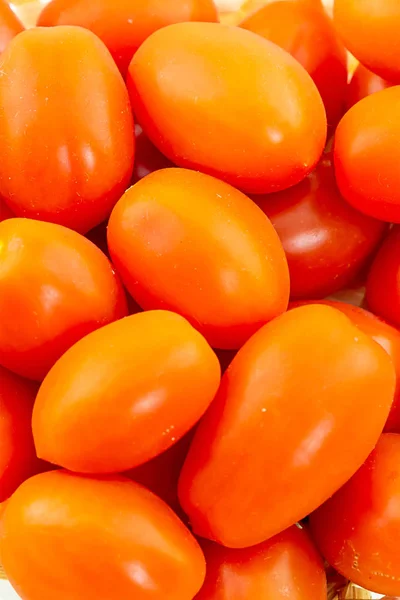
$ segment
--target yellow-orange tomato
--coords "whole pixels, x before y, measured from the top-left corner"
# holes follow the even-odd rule
[[[0,364],[25,377],[42,380],[48,371],[63,353],[78,340],[90,332],[128,314],[123,289],[109,261],[97,247],[79,234],[62,226],[26,219],[15,218],[0,222]]]
[[[134,138],[132,117],[128,95],[122,78],[104,44],[91,32],[79,27],[35,28],[19,34],[10,44],[0,58],[0,194],[16,215],[58,223],[84,233],[107,218],[113,206],[129,184],[133,168]]]
[[[277,234],[266,216],[249,198],[225,183],[207,175],[183,169],[166,169],[153,173],[132,187],[117,204],[110,219],[108,230],[109,247],[112,259],[130,293],[144,309],[165,308],[181,314],[203,333],[212,346],[220,348],[238,348],[261,326],[286,310],[289,296],[289,279],[286,258]]]
[[[84,27],[92,31],[105,43],[122,73],[125,74],[133,55],[142,43],[155,31],[170,24],[189,21],[218,21],[218,15],[213,0],[52,0],[44,8],[38,19],[37,26],[75,25]]]
[[[129,67],[127,83],[135,112],[145,132],[159,149],[178,166],[193,168],[221,178],[247,192],[260,193],[286,188],[302,180],[313,168],[318,161],[325,143],[327,126],[324,107],[317,89],[310,76],[296,60],[278,46],[246,30],[214,23],[185,23],[170,26],[160,30],[147,39],[135,55]]]
[[[205,576],[205,561],[200,548],[191,534],[165,503],[143,487],[121,476],[92,478],[61,471],[55,471],[34,477],[24,483],[7,503],[3,511],[0,538],[2,560],[6,573],[19,595],[25,600],[111,600],[192,600],[202,584]]]
[[[209,406],[218,388],[220,380],[220,368],[218,359],[202,336],[181,316],[165,311],[150,311],[128,317],[91,333],[66,352],[51,370],[39,390],[33,413],[33,430],[38,456],[74,471],[100,473],[124,471],[150,460],[171,446],[193,427]]]

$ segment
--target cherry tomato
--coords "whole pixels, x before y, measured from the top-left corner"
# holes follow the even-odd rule
[[[192,600],[202,584],[205,576],[205,561],[197,542],[168,506],[145,488],[121,476],[90,478],[61,471],[56,471],[34,477],[23,484],[9,501],[4,511],[1,535],[2,561],[7,575],[19,595],[26,600],[41,600],[54,598],[58,600],[87,599],[109,600],[115,598],[122,600]]]
[[[94,2],[86,0],[52,0],[42,11],[37,22],[38,26],[70,25],[81,26],[90,30],[100,38],[108,48],[121,72],[125,75],[132,57],[141,44],[155,31],[170,24],[189,21],[218,21],[218,12],[212,0],[98,0]]]
[[[398,543],[400,532],[400,434],[384,434],[367,461],[350,481],[325,504],[311,516],[312,532],[319,547],[330,564],[339,572],[359,585],[373,591],[390,596],[400,596],[400,547]]]
[[[266,542],[247,549],[229,549],[207,541],[201,543],[207,561],[207,573],[205,583],[195,600],[288,600],[327,600],[327,584],[323,562],[305,530],[294,526]]]
[[[316,170],[297,186],[275,194],[254,197],[255,201],[271,220],[282,242],[289,265],[291,285],[291,297],[296,298],[324,297],[341,289],[353,281],[379,243],[386,228],[385,224],[360,213],[347,204],[340,195],[336,185],[335,178],[330,159],[326,156],[319,164]]]
[[[311,4],[304,0],[281,0],[269,3],[247,18],[241,23],[240,27],[247,29],[277,44],[294,56],[312,77],[320,93],[326,109],[328,124],[334,128],[345,111],[345,100],[347,85],[347,57],[345,48],[336,33],[331,20],[319,2]]]
[[[400,68],[398,57],[400,50],[400,39],[398,33],[400,26],[400,3],[396,0],[334,0],[334,17],[335,25],[349,51],[363,64],[370,70],[384,78],[394,82],[400,82]]]
[[[64,225],[85,233],[108,217],[113,206],[129,184],[133,167],[134,143],[132,118],[128,95],[123,80],[103,43],[91,32],[75,27],[34,28],[17,36],[0,58],[0,194],[17,216],[31,217]]]
[[[136,143],[136,148],[135,161],[133,175],[133,183],[137,182],[156,170],[172,167],[173,165],[152,143],[144,133],[142,129],[139,125],[135,125]]]
[[[239,352],[224,376],[217,397],[198,428],[182,471],[179,486],[180,501],[196,533],[228,547],[241,548],[262,542],[294,524],[319,506],[347,481],[362,464],[376,443],[388,417],[395,389],[395,373],[389,356],[378,345],[351,323],[347,317],[330,307],[315,305],[294,309],[263,327]]]
[[[337,183],[344,198],[358,210],[381,220],[391,222],[400,222],[400,173],[398,166],[400,159],[400,149],[397,140],[400,135],[400,87],[396,86],[368,96],[351,108],[341,121],[336,131],[334,152]]]
[[[9,43],[15,36],[24,31],[24,27],[10,6],[9,2],[6,0],[0,0],[0,54],[4,52]]]
[[[129,292],[144,309],[166,308],[183,315],[202,332],[212,346],[227,349],[239,348],[251,335],[265,323],[286,310],[289,296],[289,279],[286,258],[279,239],[270,222],[251,200],[227,184],[204,174],[181,169],[168,169],[155,172],[129,189],[114,209],[108,226],[108,238],[111,257]]]
[[[348,86],[347,95],[347,107],[349,109],[364,98],[375,93],[383,90],[394,85],[393,84],[370,71],[361,64],[359,64]]]
[[[126,302],[122,287],[109,261],[96,247],[82,236],[73,231],[58,225],[25,219],[10,219],[0,223],[0,347],[0,364],[25,377],[42,380],[50,368],[67,349],[88,333],[127,314]]]
[[[239,28],[213,23],[186,23],[169,26],[155,33],[138,50],[129,67],[127,82],[134,109],[145,132],[162,153],[178,166],[192,168],[218,177],[247,192],[263,193],[286,188],[302,180],[316,165],[325,144],[327,127],[324,107],[317,89],[310,77],[298,62],[276,45],[250,32]]]
[[[78,342],[53,367],[40,388],[33,413],[33,428],[36,447],[39,457],[74,471],[100,473],[124,471],[144,463],[166,450],[187,433],[201,417],[213,399],[220,383],[220,366],[217,358],[202,336],[181,316],[165,311],[150,311],[128,317],[90,334]]]

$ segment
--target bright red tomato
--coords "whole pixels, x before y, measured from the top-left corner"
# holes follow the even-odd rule
[[[384,223],[362,214],[355,210],[344,201],[337,188],[334,174],[330,159],[326,156],[319,164],[316,170],[297,186],[275,194],[254,197],[255,201],[271,220],[282,242],[289,265],[292,298],[313,298],[327,296],[341,289],[353,281],[379,243],[386,228]]]
[[[368,460],[352,479],[317,511],[310,518],[313,535],[320,549],[330,564],[339,572],[357,584],[375,592],[392,596],[400,596],[400,546],[398,542],[400,535],[400,434],[384,434]]]
[[[125,75],[132,57],[141,44],[154,32],[170,24],[189,21],[218,21],[218,12],[212,0],[52,0],[44,8],[38,19],[37,26],[72,25],[85,27],[97,35],[107,46],[121,72]]]
[[[347,107],[350,108],[364,98],[375,93],[383,90],[394,85],[369,70],[361,64],[359,64],[348,86],[347,95]]]
[[[16,215],[62,224],[84,233],[108,218],[113,206],[128,186],[132,175],[134,152],[134,140],[132,116],[128,95],[122,78],[103,43],[91,32],[78,27],[33,28],[18,35],[0,57],[0,194]]]
[[[205,540],[201,544],[206,558],[207,568],[206,580],[195,600],[311,600],[326,600],[327,594],[326,576],[322,560],[305,530],[294,526],[279,535],[264,543],[247,549],[229,549]]]
[[[4,52],[9,43],[15,36],[24,31],[24,27],[10,6],[9,2],[6,0],[0,0],[0,54]]]
[[[11,211],[5,202],[0,198],[0,222],[13,217],[15,216]]]
[[[271,42],[243,29],[212,23],[184,23],[170,26],[158,31],[145,41],[134,57],[129,68],[127,82],[135,113],[145,132],[162,153],[178,166],[191,168],[216,176],[247,192],[263,193],[286,188],[299,182],[312,170],[319,159],[326,141],[326,115],[318,90],[309,75],[295,59]]]
[[[181,474],[179,489],[181,503],[196,533],[230,547],[247,547],[268,539],[292,525],[318,507],[348,480],[362,464],[376,443],[388,417],[395,391],[395,374],[390,358],[382,348],[357,328],[344,315],[330,307],[315,305],[298,308],[283,315],[265,326],[240,350],[225,374],[215,401],[199,425]]]
[[[139,181],[151,173],[158,170],[166,168],[173,167],[173,164],[152,144],[139,125],[135,125],[136,146],[134,170],[133,173],[133,183]]]
[[[143,487],[121,476],[96,478],[90,478],[61,471],[53,471],[33,478],[24,483],[7,503],[3,516],[0,537],[2,560],[6,573],[17,593],[26,600],[48,600],[52,598],[59,600],[109,600],[113,597],[122,600],[192,600],[205,580],[205,562],[201,550],[194,538],[167,505]]]

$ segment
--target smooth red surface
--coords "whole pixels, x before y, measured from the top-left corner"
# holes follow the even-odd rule
[[[13,38],[24,30],[24,28],[21,22],[11,8],[7,0],[0,0],[0,54],[4,52],[10,42]]]
[[[364,98],[375,93],[383,90],[394,85],[394,84],[382,78],[366,68],[361,64],[359,64],[352,77],[347,90],[347,105],[348,109]]]

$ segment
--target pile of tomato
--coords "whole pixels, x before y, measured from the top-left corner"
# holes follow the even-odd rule
[[[326,564],[350,581],[381,594],[400,596],[400,91],[400,3],[396,0],[336,0],[332,21],[319,0],[272,1],[237,27],[221,24],[213,0],[52,0],[42,11],[36,28],[25,31],[6,1],[1,0],[0,15],[0,562],[22,600],[326,600],[327,594]],[[339,300],[338,292],[366,287],[362,308]],[[349,84],[347,49],[361,62]]]

